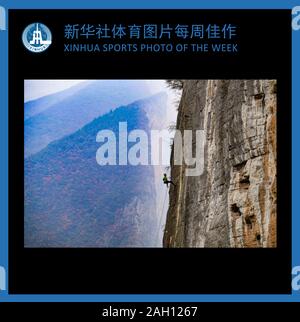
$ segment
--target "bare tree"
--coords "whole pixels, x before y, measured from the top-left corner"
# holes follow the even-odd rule
[[[178,90],[182,90],[183,86],[183,80],[166,80],[167,86],[173,89]]]

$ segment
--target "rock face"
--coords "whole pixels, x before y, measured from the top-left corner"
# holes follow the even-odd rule
[[[171,160],[171,175],[176,184],[176,188],[170,187],[170,200],[163,242],[164,247],[276,247],[276,209],[277,205],[276,164],[276,80],[184,80],[182,97],[179,107],[177,122],[177,129],[182,131],[186,129],[204,131],[204,172],[198,176],[185,176],[186,166],[173,165],[174,151]]]

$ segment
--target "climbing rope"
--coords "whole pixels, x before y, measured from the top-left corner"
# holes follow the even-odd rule
[[[164,200],[162,210],[160,214],[159,227],[158,225],[156,240],[156,244],[158,244],[159,240],[159,236],[160,228],[162,227],[161,223],[163,215],[165,204],[167,193],[168,189],[166,189],[165,196],[164,195]]]

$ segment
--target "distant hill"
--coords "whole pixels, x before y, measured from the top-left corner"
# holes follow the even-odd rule
[[[136,80],[104,81],[99,80],[80,84],[58,93],[54,94],[26,103],[24,107],[25,111],[24,131],[25,149],[25,157],[38,152],[45,147],[51,142],[61,138],[72,133],[91,121],[95,118],[100,116],[119,106],[130,104],[132,102],[143,98],[152,95],[145,81]]]
[[[87,81],[86,82],[80,83],[76,85],[62,91],[29,101],[24,104],[24,120],[25,120],[38,114],[44,111],[53,105],[58,103],[70,96],[75,94],[77,92],[90,84],[90,83],[91,82]]]
[[[101,144],[96,142],[96,134],[102,129],[111,129],[117,134],[119,122],[128,121],[128,131],[138,128],[149,132],[149,116],[155,109],[160,112],[162,118],[166,110],[166,95],[160,94],[149,98],[138,101],[127,106],[120,107],[102,116],[97,118],[74,133],[50,144],[38,153],[27,158],[25,164],[25,247],[113,247],[156,246],[156,235],[159,219],[156,210],[156,194],[154,172],[153,166],[99,166],[96,161],[96,152]]]

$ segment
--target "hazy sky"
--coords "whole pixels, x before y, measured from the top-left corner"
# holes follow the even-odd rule
[[[81,82],[84,82],[88,80],[24,80],[24,102],[30,101],[51,94],[62,91],[75,85]],[[164,90],[168,91],[164,80],[147,80],[150,89],[153,93],[158,92]]]
[[[25,80],[24,83],[24,101],[26,102],[32,100],[51,94],[64,90],[81,82],[83,82],[86,80]]]

